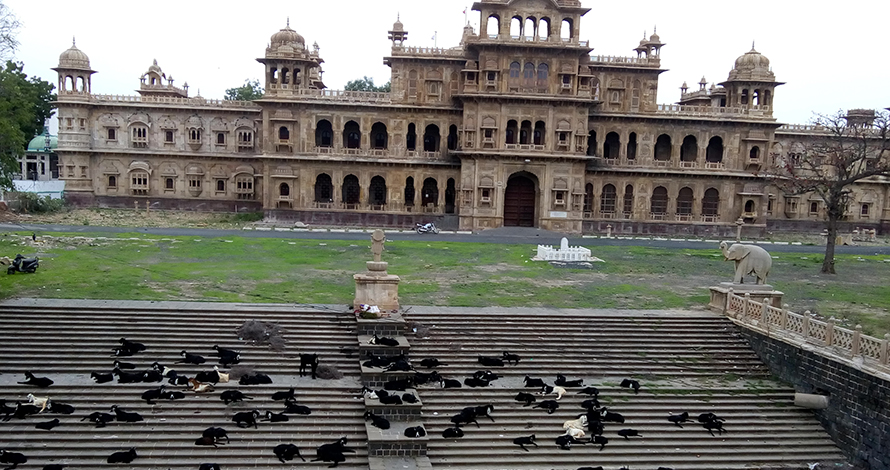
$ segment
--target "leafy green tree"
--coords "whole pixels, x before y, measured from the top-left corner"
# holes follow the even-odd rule
[[[242,101],[251,101],[261,99],[264,94],[264,89],[258,80],[252,80],[246,79],[244,85],[239,87],[227,89],[225,93],[225,100]]]
[[[20,166],[16,159],[24,154],[27,144],[34,136],[43,131],[45,122],[53,113],[53,102],[57,98],[53,91],[54,85],[37,77],[28,77],[23,71],[23,64],[7,60],[5,68],[0,68],[0,188],[11,189],[13,176],[20,172]]]
[[[375,86],[372,78],[365,76],[362,78],[348,82],[344,89],[347,91],[358,91],[381,92],[391,92],[391,81],[381,86]]]

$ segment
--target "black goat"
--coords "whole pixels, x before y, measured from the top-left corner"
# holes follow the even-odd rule
[[[227,405],[236,402],[240,402],[246,399],[252,400],[253,398],[249,396],[245,395],[241,392],[237,390],[227,390],[222,392],[220,398]]]
[[[347,442],[347,438],[344,436],[333,443],[323,444],[316,449],[316,458],[311,461],[334,462],[329,468],[337,467],[339,463],[345,461],[345,453],[355,453],[356,450],[346,447]]]
[[[365,411],[364,418],[366,421],[371,420],[371,424],[377,428],[385,430],[390,428],[390,423],[385,417],[379,416],[375,414],[370,411]]]
[[[115,417],[116,416],[108,413],[100,412],[94,412],[84,418],[80,421],[88,420],[96,425],[96,427],[105,427],[108,422],[114,421]]]
[[[521,359],[519,355],[510,353],[505,351],[502,356],[503,356],[503,361],[508,363],[512,363],[514,365],[518,365]]]
[[[146,401],[147,404],[155,404],[154,401],[160,398],[164,392],[165,385],[161,385],[156,389],[150,389],[144,392],[141,396],[142,399]]]
[[[538,378],[530,378],[529,376],[525,376],[523,380],[525,388],[526,387],[542,388],[545,384],[543,380]]]
[[[604,470],[604,467],[602,466],[598,466],[594,467],[590,466],[583,466],[585,467],[580,467],[577,469],[575,470]]]
[[[279,422],[285,422],[289,421],[289,417],[283,413],[276,414],[271,411],[267,411],[265,419],[262,421]]]
[[[136,365],[132,363],[122,362],[115,360],[113,364],[113,368],[117,368],[123,370],[131,370],[136,368]]]
[[[142,343],[137,342],[128,340],[122,337],[119,341],[122,349],[128,350],[134,353],[141,352],[146,350],[146,346]]]
[[[605,407],[600,410],[601,421],[608,422],[624,423],[624,418],[621,414],[608,411]]]
[[[46,422],[35,423],[35,428],[45,430],[51,430],[60,424],[60,420],[57,418]]]
[[[546,409],[548,414],[552,414],[555,410],[559,408],[559,403],[554,400],[544,400],[533,407],[533,408],[537,408]]]
[[[273,393],[271,398],[276,401],[281,400],[295,399],[295,389],[291,388],[287,391],[280,391]]]
[[[265,374],[257,372],[251,375],[246,375],[242,376],[239,380],[239,385],[252,385],[269,384],[273,383],[271,377]]]
[[[113,373],[91,372],[91,378],[95,383],[100,384],[110,382],[114,380]]]
[[[528,436],[520,437],[513,440],[513,444],[519,445],[519,447],[527,452],[530,450],[526,448],[525,445],[533,445],[537,447],[535,440],[536,438],[534,434]]]
[[[307,367],[311,373],[312,379],[316,379],[316,373],[319,363],[319,359],[317,354],[313,353],[314,354],[300,354],[300,366],[299,371],[300,377],[303,377],[306,371]]]
[[[196,354],[189,353],[183,349],[180,354],[184,358],[176,363],[184,363],[198,365],[202,364],[207,360],[203,356]]]
[[[451,379],[441,378],[440,383],[441,388],[460,388],[463,386],[462,385],[460,381],[455,379]]]
[[[172,374],[168,375],[168,383],[172,385],[188,385],[190,378],[184,375],[180,375],[172,371]]]
[[[195,445],[202,446],[210,446],[217,447],[217,443],[213,438],[209,437],[201,437],[197,439],[196,439],[194,443]]]
[[[163,374],[157,370],[147,370],[142,373],[141,382],[161,382],[164,378]]]
[[[579,392],[578,395],[585,394],[589,396],[595,396],[595,397],[599,395],[599,391],[596,387],[592,387],[588,386],[590,387],[586,387]]]
[[[391,347],[399,347],[399,341],[394,338],[384,336],[380,337],[375,334],[368,342],[368,344],[375,345],[379,345]]]
[[[220,427],[209,427],[202,432],[202,437],[208,438],[212,438],[216,443],[220,443],[224,437],[227,443],[229,443],[229,438],[225,429]]]
[[[604,423],[601,421],[593,420],[592,422],[590,419],[590,414],[588,414],[588,430],[591,435],[602,435],[604,432]]]
[[[682,428],[683,427],[681,423],[687,422],[689,416],[688,412],[684,412],[678,415],[669,415],[667,419],[671,422]]]
[[[11,464],[10,466],[5,468],[4,470],[10,470],[16,468],[19,464],[23,464],[27,462],[27,458],[23,453],[12,452],[4,450],[0,450],[0,463]]]
[[[138,457],[135,448],[131,448],[127,451],[121,451],[112,453],[107,459],[107,463],[124,463],[128,464]]]
[[[215,350],[218,356],[218,362],[225,367],[227,367],[233,364],[236,364],[240,362],[241,358],[240,352],[233,350],[219,347],[218,345],[215,345],[211,348]]]
[[[372,368],[383,368],[396,361],[400,359],[408,359],[403,355],[389,357],[385,356],[378,356],[368,353],[367,355],[368,359],[361,364],[365,367]]]
[[[594,443],[595,444],[600,444],[601,446],[599,450],[602,451],[604,448],[606,444],[608,444],[609,440],[605,437],[601,435],[593,435],[590,442]]]
[[[483,365],[487,367],[504,367],[504,363],[503,358],[482,356],[478,356],[478,362]]]
[[[698,420],[700,423],[711,422],[719,421],[720,422],[724,422],[725,420],[710,412],[706,413],[703,413],[698,416]]]
[[[476,415],[473,411],[465,413],[466,409],[454,416],[450,420],[456,427],[460,428],[464,424],[473,423],[477,425],[477,429],[480,425],[476,419]],[[474,408],[470,407],[470,411]]]
[[[158,398],[169,400],[176,400],[183,399],[185,398],[185,394],[183,392],[175,391],[166,391]]]
[[[23,419],[28,416],[38,414],[41,408],[35,405],[28,404],[24,404],[17,402],[14,410],[13,417],[17,419]]]
[[[4,416],[4,421],[8,421],[11,415],[15,412],[15,408],[8,405],[5,399],[0,399],[0,411]]]
[[[702,423],[704,428],[713,436],[714,436],[713,430],[718,430],[718,433],[722,435],[722,433],[727,431],[723,427],[723,422],[716,420],[714,421],[709,421]]]
[[[637,380],[627,379],[623,379],[621,383],[620,384],[621,387],[627,388],[631,388],[633,389],[635,394],[638,394],[640,388],[640,384]]]
[[[142,382],[142,378],[143,376],[142,372],[125,372],[118,368],[114,368],[112,373],[117,377],[118,383],[137,383]]]
[[[490,382],[501,378],[496,374],[489,370],[480,371],[482,370],[474,372],[473,377],[477,379],[481,379]]]
[[[198,470],[221,470],[221,468],[219,464],[213,463],[204,463],[200,465]]]
[[[413,403],[418,403],[418,399],[414,394],[410,393],[403,393],[402,398],[403,402],[408,403],[415,404]]]
[[[583,379],[572,380],[570,381],[566,379],[566,377],[561,374],[557,374],[555,382],[555,385],[566,387],[579,387],[583,386]]]
[[[434,371],[430,373],[415,372],[414,378],[413,380],[415,385],[423,385],[427,383],[436,382],[440,382],[442,378],[437,371]]]
[[[460,438],[464,436],[463,432],[458,426],[453,428],[446,428],[442,433],[442,438]]]
[[[407,358],[400,358],[383,367],[383,371],[398,371],[407,372],[415,370]]]
[[[492,422],[496,422],[490,414],[494,409],[493,404],[486,404],[488,405],[483,405],[468,407],[464,408],[461,413],[465,413],[468,414],[472,413],[475,417],[479,417],[483,416],[488,417]]]
[[[519,392],[514,399],[517,401],[526,403],[522,406],[526,407],[529,406],[536,401],[536,398],[531,394],[524,392]]]
[[[419,362],[421,366],[427,368],[434,368],[442,366],[447,366],[447,364],[441,362],[436,358],[425,358]]]
[[[556,437],[555,442],[557,446],[564,450],[570,450],[573,444],[586,444],[590,442],[589,440],[581,440],[567,434]]]
[[[285,408],[283,413],[287,413],[303,415],[310,415],[312,411],[309,407],[304,405],[300,405],[293,401],[287,400],[285,403]]]
[[[246,428],[252,425],[256,428],[258,428],[257,423],[257,419],[260,415],[258,411],[254,410],[249,412],[241,412],[237,413],[233,416],[232,420],[237,426],[242,428]]]
[[[589,411],[593,410],[600,407],[600,403],[597,398],[592,398],[590,399],[585,400],[581,403],[581,407]]]
[[[394,395],[382,396],[377,395],[381,404],[394,405],[402,405],[403,401],[399,395],[393,394]]]
[[[410,388],[413,384],[413,380],[409,377],[410,378],[396,379],[390,380],[384,383],[384,389],[392,391],[400,391],[404,392],[408,388]]]
[[[418,426],[414,427],[410,427],[406,428],[404,433],[406,437],[413,438],[422,437],[426,436],[426,432],[423,426]]]
[[[56,402],[50,399],[47,408],[47,413],[60,414],[73,414],[75,410],[74,406],[67,404]]]
[[[300,453],[298,447],[294,444],[280,444],[274,447],[273,452],[278,458],[282,463],[292,460],[295,456],[300,458],[304,463],[305,460]]]
[[[642,437],[637,430],[633,429],[622,429],[618,431],[617,430],[617,434],[627,439],[630,437]]]
[[[33,373],[29,371],[24,372],[26,380],[21,382],[16,382],[19,384],[35,386],[40,388],[44,388],[48,387],[54,383],[54,381],[48,378],[44,377],[35,377]]]
[[[482,379],[478,379],[474,377],[470,377],[465,379],[463,383],[468,386],[473,388],[480,387],[487,387],[490,385],[489,381]]]
[[[210,383],[215,384],[219,383],[220,378],[218,370],[215,369],[210,371],[202,371],[197,373],[194,378],[197,381],[203,383]]]
[[[116,405],[111,406],[111,410],[116,416],[117,421],[122,422],[138,422],[143,421],[143,417],[139,413],[133,412],[129,412],[125,411]]]

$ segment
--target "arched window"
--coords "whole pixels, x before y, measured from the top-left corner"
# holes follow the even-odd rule
[[[423,138],[424,138],[424,151],[429,152],[439,152],[440,132],[438,126],[434,124],[431,124],[426,127]]]
[[[654,189],[650,201],[650,212],[653,214],[662,215],[667,213],[668,203],[668,193],[666,188],[659,186]]]
[[[324,119],[319,121],[316,127],[316,147],[325,147],[329,148],[333,146],[332,137],[333,136],[332,127],[331,123]]]
[[[545,17],[540,20],[538,26],[538,39],[544,41],[548,40],[551,34],[551,28],[550,19]]]
[[[592,183],[587,183],[585,186],[585,192],[583,206],[583,211],[588,213],[592,211],[593,201],[593,187]]]
[[[601,201],[600,208],[601,212],[606,213],[614,213],[616,208],[616,204],[617,194],[615,186],[611,184],[608,184],[603,187],[601,195]]]
[[[371,205],[386,205],[386,186],[385,179],[378,175],[371,179],[369,187],[369,200]]]
[[[377,149],[386,149],[388,144],[388,137],[386,125],[380,122],[372,124],[371,134],[372,142],[372,148]]]
[[[447,139],[447,148],[452,151],[457,150],[458,146],[458,131],[456,125],[450,125],[449,128],[449,133]]]
[[[342,194],[342,199],[344,203],[349,205],[358,204],[360,201],[360,187],[358,179],[355,175],[350,174],[345,177],[343,181]]]
[[[285,197],[290,195],[290,188],[288,184],[286,183],[281,183],[279,186],[279,195],[281,196],[285,196]]]
[[[417,91],[417,82],[418,74],[416,70],[410,70],[408,74],[408,96],[414,98],[412,97],[416,97]]]
[[[287,68],[283,68],[281,72],[281,83],[285,85],[289,84],[290,75],[289,73],[289,69]]]
[[[539,92],[546,92],[549,87],[549,66],[543,63],[538,65],[537,74],[537,88]]]
[[[560,31],[560,36],[563,41],[569,41],[574,38],[573,21],[567,18],[562,21]]]
[[[289,131],[287,127],[283,126],[282,125],[279,129],[278,134],[279,141],[283,142],[287,142],[289,139]]]
[[[404,191],[404,201],[405,206],[409,207],[414,206],[415,193],[414,182],[414,178],[409,176],[406,179]]]
[[[626,158],[629,160],[635,160],[637,155],[637,136],[635,132],[630,133],[626,151]]]
[[[426,178],[422,186],[421,203],[424,206],[438,206],[438,190],[437,181],[433,178]]]
[[[518,124],[516,120],[508,120],[507,127],[505,133],[505,144],[517,144]]]
[[[116,188],[117,186],[116,176],[114,175],[109,175],[108,178],[108,182],[107,186],[110,188]]]
[[[755,147],[752,147],[749,153],[749,158],[752,160],[758,160],[760,157],[760,150],[758,146],[753,146]]]
[[[343,144],[344,148],[353,149],[358,149],[361,145],[361,137],[359,125],[354,121],[349,121],[344,125],[343,136]]]
[[[749,101],[749,94],[748,89],[743,89],[741,90],[740,103],[742,105],[747,105]]]
[[[632,185],[626,185],[623,198],[623,211],[626,217],[630,217],[633,213],[634,197],[634,189]]]
[[[510,32],[511,38],[517,39],[522,36],[522,19],[519,17],[512,17],[510,25]]]
[[[709,140],[708,146],[706,150],[706,161],[710,163],[718,163],[722,162],[723,158],[723,145],[722,138],[715,136]]]
[[[407,150],[412,151],[416,151],[416,140],[417,136],[416,131],[416,127],[414,123],[410,123],[408,126],[408,131],[406,135],[406,146]]]
[[[486,25],[486,32],[489,38],[497,38],[500,32],[500,19],[496,16],[489,16]]]
[[[518,89],[520,85],[521,67],[521,63],[514,61],[510,65],[508,80],[508,86],[514,89]]]
[[[534,145],[545,145],[546,125],[544,121],[536,121],[535,126],[533,137],[533,141]]]
[[[532,132],[532,126],[530,121],[524,120],[521,124],[519,136],[519,143],[525,145],[529,144]]]
[[[620,139],[619,135],[615,132],[609,132],[606,137],[604,144],[603,157],[607,159],[616,159],[619,157],[620,145]]]
[[[671,159],[672,149],[672,145],[670,136],[662,133],[657,139],[655,147],[655,161],[667,161]]]
[[[535,17],[530,17],[525,20],[523,30],[523,37],[529,39],[533,39],[536,34],[537,23]]]
[[[453,214],[455,209],[455,203],[456,193],[455,180],[449,177],[446,183],[445,197],[445,214]]]
[[[587,151],[586,156],[595,156],[597,148],[597,136],[595,130],[591,130],[589,133],[587,143]]]
[[[679,190],[677,201],[677,214],[682,215],[691,215],[693,210],[694,198],[693,190],[688,187],[685,187]]]
[[[320,203],[328,203],[332,202],[333,191],[332,178],[328,175],[323,173],[316,176],[315,189],[315,202]]]
[[[529,62],[524,65],[523,72],[523,82],[522,87],[525,89],[531,89],[535,87],[536,79],[536,69],[534,63]]]
[[[635,80],[633,84],[632,94],[631,105],[632,110],[638,110],[640,106],[641,88],[641,83],[639,80]]]
[[[698,151],[697,140],[695,136],[689,135],[684,138],[681,148],[680,155],[680,161],[690,162],[694,162],[696,160]]]
[[[719,193],[717,189],[713,188],[710,188],[705,191],[702,201],[702,216],[709,216],[713,217],[718,216],[719,204]]]
[[[221,192],[225,192],[225,187],[226,183],[224,179],[218,179],[216,183],[216,191]]]

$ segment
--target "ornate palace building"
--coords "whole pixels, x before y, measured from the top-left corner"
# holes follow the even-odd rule
[[[737,219],[758,230],[814,226],[823,218],[821,203],[802,196],[786,197],[759,174],[777,158],[792,155],[820,130],[805,126],[782,126],[773,116],[779,85],[766,57],[753,49],[739,56],[724,82],[709,84],[703,77],[696,90],[684,86],[678,104],[656,104],[664,43],[656,33],[640,41],[630,57],[595,55],[580,31],[581,19],[589,10],[577,0],[479,0],[473,6],[485,31],[466,26],[460,46],[444,48],[409,47],[406,27],[398,20],[388,33],[393,48],[384,61],[391,69],[391,93],[331,91],[324,86],[320,50],[288,26],[272,35],[261,60],[265,79],[265,97],[251,103],[190,97],[186,83],[181,88],[155,63],[143,74],[137,96],[112,96],[93,93],[89,58],[74,46],[62,53],[58,64],[59,168],[69,201],[83,205],[117,207],[150,204],[156,207],[207,210],[265,210],[267,217],[313,224],[357,224],[377,226],[407,226],[435,219],[448,228],[474,230],[506,226],[527,226],[572,233],[604,231],[608,224],[618,233],[734,234]],[[890,221],[887,183],[877,182],[859,186],[847,220],[870,228]]]

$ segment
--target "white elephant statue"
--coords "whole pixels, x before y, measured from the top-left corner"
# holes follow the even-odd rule
[[[753,273],[756,277],[756,284],[765,284],[766,280],[771,268],[772,262],[772,258],[768,252],[759,246],[744,244],[734,244],[730,246],[725,240],[720,245],[721,250],[726,260],[735,260],[735,274],[733,282],[737,284],[742,284],[745,276]]]

